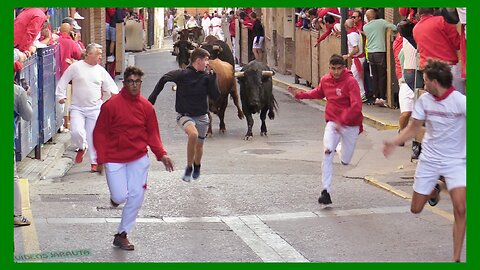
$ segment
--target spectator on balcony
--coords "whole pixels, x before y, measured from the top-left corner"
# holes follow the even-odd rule
[[[46,11],[47,13],[47,8],[26,8],[15,18],[14,23],[14,47],[21,51],[25,53],[27,57],[36,52],[36,47],[33,46],[34,42],[37,38],[42,29],[47,18]]]
[[[397,30],[396,26],[383,19],[378,18],[377,11],[373,9],[369,9],[366,13],[368,23],[364,25],[364,30],[367,40],[368,59],[370,64],[373,81],[373,93],[375,97],[375,104],[381,106],[386,106],[387,71],[386,60],[386,30],[388,29]]]
[[[318,37],[317,42],[314,46],[315,47],[316,47],[328,36],[333,32],[333,28],[335,24],[335,20],[333,16],[331,15],[325,15],[327,16],[323,17],[323,24],[325,28],[324,33],[320,36]]]
[[[92,141],[93,131],[102,103],[102,97],[104,92],[110,94],[117,94],[118,90],[117,86],[106,70],[98,64],[102,56],[102,46],[96,43],[92,43],[87,46],[85,59],[76,62],[69,66],[63,74],[57,84],[56,91],[56,96],[57,100],[60,104],[64,104],[67,98],[66,91],[68,83],[72,80],[72,88],[76,90],[72,94],[70,111],[71,119],[71,135],[73,144],[79,149],[75,158],[75,163],[81,163],[88,148],[91,165],[91,171],[94,172],[98,171],[96,152]]]

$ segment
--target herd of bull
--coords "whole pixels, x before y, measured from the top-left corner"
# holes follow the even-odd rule
[[[220,93],[220,97],[216,100],[209,100],[209,106],[210,112],[218,115],[220,122],[219,129],[222,134],[226,129],[224,119],[225,110],[228,104],[228,96],[230,95],[237,109],[237,114],[240,119],[246,118],[247,122],[247,132],[245,135],[245,140],[250,140],[253,136],[252,129],[254,122],[252,114],[259,113],[262,122],[261,127],[261,136],[267,136],[267,129],[265,121],[267,115],[273,121],[278,106],[273,94],[273,90],[272,77],[274,73],[266,64],[260,61],[254,60],[242,67],[241,71],[235,73],[235,62],[233,54],[230,48],[224,41],[220,40],[213,36],[207,36],[202,43],[194,42],[203,36],[197,37],[198,33],[192,35],[191,31],[184,29],[179,34],[179,38],[174,44],[174,54],[180,68],[184,68],[190,64],[190,55],[195,48],[199,47],[207,50],[210,54],[209,66],[217,74],[217,82]],[[237,78],[240,88],[240,99],[242,105],[240,109],[239,98],[235,78]],[[210,114],[210,125],[208,131],[207,136],[212,136],[213,132],[211,126],[212,118]]]

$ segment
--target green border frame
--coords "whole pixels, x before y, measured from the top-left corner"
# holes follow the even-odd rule
[[[355,268],[359,267],[371,269],[412,268],[418,269],[434,267],[438,269],[477,269],[480,264],[480,244],[478,215],[479,211],[479,203],[476,195],[479,190],[479,174],[476,168],[479,159],[475,153],[479,148],[479,143],[475,139],[475,132],[478,128],[474,125],[480,107],[475,104],[479,99],[480,86],[477,80],[471,80],[466,82],[469,88],[467,104],[469,116],[467,134],[467,174],[469,188],[467,192],[468,209],[471,214],[467,220],[467,232],[466,245],[467,262],[459,264],[449,263],[332,263],[325,264],[313,263],[302,264],[296,263],[233,263],[206,263],[202,264],[180,263],[172,263],[132,265],[121,263],[90,263],[87,267],[119,269],[127,269],[127,267],[138,267],[185,268],[189,267],[215,269],[252,267],[266,269],[291,269],[295,268],[310,269],[324,267],[330,269]],[[11,59],[12,55],[13,33],[13,7],[18,6],[54,6],[67,7],[76,4],[87,7],[124,6],[128,7],[137,6],[158,7],[162,6],[171,7],[248,6],[258,7],[327,6],[337,5],[346,6],[371,6],[386,7],[413,6],[467,6],[469,21],[478,14],[480,2],[474,1],[421,0],[387,1],[370,0],[358,1],[345,0],[340,2],[320,0],[299,1],[283,0],[270,1],[264,0],[248,0],[236,1],[218,0],[186,0],[182,1],[128,0],[107,1],[103,0],[85,0],[80,3],[67,2],[55,0],[51,1],[39,0],[4,1],[4,8],[0,10],[6,26],[2,28],[4,35],[0,40],[0,59]],[[1,183],[3,192],[0,215],[1,248],[0,263],[3,269],[25,269],[29,267],[57,269],[66,267],[80,269],[86,265],[75,263],[62,264],[54,263],[13,263],[12,239],[13,235],[13,227],[10,220],[13,209],[13,176],[13,164],[12,160],[13,138],[12,120],[13,100],[11,80],[13,76],[13,71],[10,65],[0,64],[1,88],[4,92],[0,101],[0,115],[4,115],[0,121],[0,141],[3,142],[0,153],[0,161],[2,173],[5,177]],[[480,33],[476,23],[468,27],[468,37],[467,46],[469,50],[467,63],[470,77],[475,76],[474,59],[480,59],[478,49],[480,45],[478,40]]]

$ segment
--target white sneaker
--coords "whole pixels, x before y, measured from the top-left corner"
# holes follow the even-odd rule
[[[74,19],[79,20],[81,20],[86,19],[82,16],[81,16],[77,11],[74,15]]]
[[[107,57],[107,62],[111,62],[110,63],[115,61],[115,57],[112,55],[111,55]]]

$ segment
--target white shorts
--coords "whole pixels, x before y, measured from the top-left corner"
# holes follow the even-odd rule
[[[412,112],[414,108],[414,101],[415,95],[414,91],[411,90],[407,83],[403,82],[400,84],[399,95],[399,99],[400,111],[401,113],[406,112]]]
[[[444,176],[446,184],[449,191],[455,188],[462,187],[466,187],[466,160],[456,160],[447,162],[439,163],[434,163],[423,160],[419,160],[416,171],[415,175],[415,179],[413,187],[414,191],[420,194],[427,195],[431,193],[435,186],[440,176]]]
[[[263,36],[256,36],[253,41],[253,45],[252,48],[255,49],[262,49],[263,46],[264,38]]]

